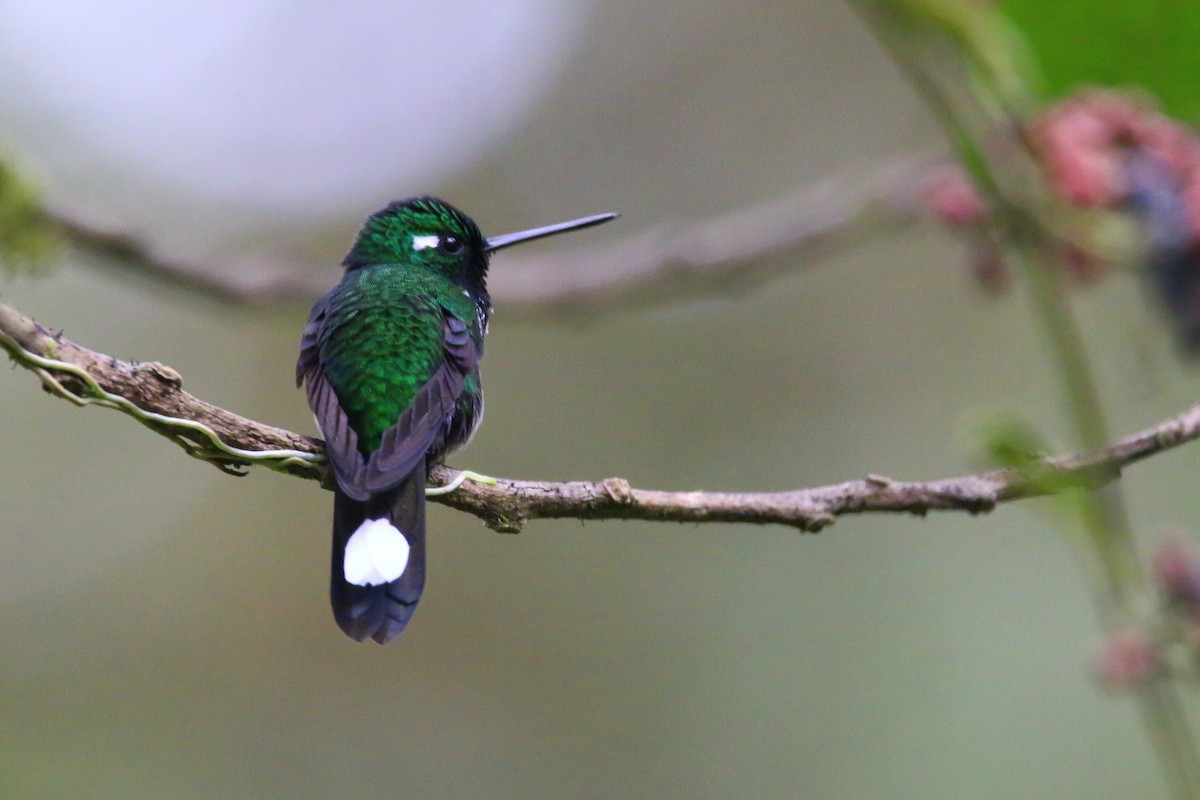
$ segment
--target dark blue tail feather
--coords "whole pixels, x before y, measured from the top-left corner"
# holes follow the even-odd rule
[[[403,632],[414,612],[425,584],[425,468],[423,462],[402,484],[385,492],[373,495],[365,502],[356,501],[335,488],[330,594],[332,609],[338,625],[350,638],[360,642],[370,638],[383,645]],[[391,583],[374,586],[360,586],[348,583],[344,575],[344,552],[348,540],[366,518],[378,519],[384,516],[405,535],[410,547],[409,560],[403,574]]]

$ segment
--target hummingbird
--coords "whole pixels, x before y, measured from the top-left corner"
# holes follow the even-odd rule
[[[515,244],[606,222],[618,214],[602,214],[486,239],[472,218],[440,199],[424,196],[393,202],[367,219],[342,263],[345,272],[340,282],[314,305],[302,335],[296,373],[324,440],[335,480],[330,595],[335,620],[345,634],[359,642],[370,638],[383,645],[402,633],[412,616],[425,584],[425,495],[428,470],[470,440],[482,418],[484,406],[479,367],[492,308],[485,280],[492,253]]]

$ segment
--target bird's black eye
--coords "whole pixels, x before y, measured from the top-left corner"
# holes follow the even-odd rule
[[[458,255],[463,251],[465,246],[462,240],[457,236],[453,234],[442,234],[439,238],[439,249],[444,253],[448,255]]]

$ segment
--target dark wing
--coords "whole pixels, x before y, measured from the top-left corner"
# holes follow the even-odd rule
[[[358,449],[358,437],[338,401],[336,394],[320,366],[316,364],[307,375],[306,390],[309,403],[325,441],[327,455],[333,465],[337,481],[343,492],[355,500],[366,501],[371,494],[364,486],[363,475],[366,469],[366,463]]]
[[[319,340],[325,321],[330,297],[326,296],[317,302],[310,313],[310,317],[303,331],[300,346],[300,352],[295,371],[296,385],[299,388],[312,369],[319,366]]]
[[[296,376],[305,381],[308,400],[326,441],[326,448],[341,490],[355,500],[364,501],[374,494],[396,487],[415,470],[444,431],[455,410],[462,392],[465,376],[476,368],[479,354],[466,324],[447,315],[443,327],[443,345],[446,358],[402,413],[396,423],[382,434],[379,447],[365,460],[358,449],[358,438],[320,365],[318,342],[325,311],[317,306],[303,334]]]
[[[336,478],[343,491],[356,500],[365,501],[370,494],[361,488],[360,474],[365,466],[359,453],[357,436],[340,406],[335,393],[321,367],[319,352],[320,339],[328,307],[328,296],[315,305],[302,334],[299,356],[296,367],[297,386],[305,383],[308,402],[326,443],[327,455],[333,465]]]

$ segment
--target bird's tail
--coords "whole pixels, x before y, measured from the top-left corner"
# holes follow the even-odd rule
[[[425,469],[423,461],[405,481],[395,488],[373,496],[366,502],[356,501],[335,488],[330,595],[333,612],[339,627],[351,638],[361,642],[369,637],[383,645],[402,633],[414,613],[425,583]]]

